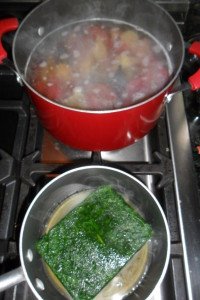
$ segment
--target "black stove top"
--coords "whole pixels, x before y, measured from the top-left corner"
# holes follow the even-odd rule
[[[199,115],[200,109],[200,95],[198,91],[194,93],[188,92],[177,94],[171,102],[166,105],[166,109],[155,128],[145,137],[133,145],[121,150],[97,153],[74,150],[59,143],[49,136],[42,127],[36,115],[34,108],[24,90],[18,83],[14,74],[7,67],[1,66],[0,71],[0,251],[0,269],[1,275],[20,266],[18,243],[21,224],[26,211],[37,192],[54,176],[74,166],[87,163],[110,164],[127,171],[140,179],[157,197],[167,217],[171,236],[171,250],[170,263],[164,281],[152,300],[186,300],[199,300],[200,290],[199,284],[200,276],[199,260],[200,246],[199,232],[200,228],[200,204],[198,192],[200,188],[200,157],[199,153],[200,137]],[[199,21],[197,12],[199,8],[198,4],[181,1],[156,1],[167,9],[173,16],[181,28],[186,40],[190,40],[193,36],[198,34],[196,25]],[[36,5],[41,1],[12,1],[7,0],[0,3],[0,17],[11,16],[17,16],[20,20]],[[25,281],[0,293],[0,300],[36,299]],[[190,73],[198,67],[199,63],[188,58],[184,65],[183,72],[180,79],[185,80]],[[45,154],[46,148],[52,148],[53,154],[62,153],[62,157],[67,159],[55,160],[53,155],[48,159]],[[12,32],[4,38],[4,43],[10,53],[13,36]],[[192,65],[192,70],[188,67]],[[48,141],[47,146],[44,141]]]

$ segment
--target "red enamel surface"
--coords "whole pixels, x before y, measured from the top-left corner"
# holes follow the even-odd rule
[[[193,91],[200,89],[200,69],[198,69],[195,73],[188,78],[188,79],[189,84],[190,82],[191,88]]]
[[[7,53],[3,47],[1,40],[3,35],[8,32],[11,31],[16,30],[18,28],[19,24],[17,19],[15,18],[10,18],[6,19],[0,20],[0,62],[1,64],[6,57],[7,59]]]
[[[148,133],[155,125],[163,110],[164,104],[163,98],[166,92],[148,102],[139,105],[125,110],[97,113],[94,112],[78,111],[59,106],[40,97],[32,91],[28,90],[36,109],[39,117],[44,127],[57,139],[63,143],[71,147],[84,150],[102,151],[118,149],[125,147],[131,144]]]
[[[196,41],[192,43],[188,49],[189,53],[195,55],[199,56],[200,58],[200,41]]]

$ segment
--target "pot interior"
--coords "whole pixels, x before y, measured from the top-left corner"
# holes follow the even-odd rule
[[[153,229],[153,236],[150,243],[148,264],[146,268],[146,274],[134,292],[127,297],[133,299],[148,299],[156,286],[160,283],[164,276],[168,264],[169,256],[169,232],[165,218],[161,208],[154,196],[148,190],[148,189],[135,178],[120,170],[108,167],[94,166],[88,167],[83,167],[71,170],[59,176],[53,180],[46,186],[42,189],[33,201],[28,210],[23,223],[20,238],[20,252],[21,260],[25,275],[28,282],[35,295],[39,298],[46,299],[67,299],[65,295],[57,289],[50,278],[47,274],[39,256],[35,250],[35,244],[44,232],[49,219],[53,212],[65,199],[74,194],[82,191],[94,189],[102,185],[107,184],[111,185],[128,198],[131,203],[140,211],[146,221],[150,223]]]
[[[144,101],[149,98],[161,92],[172,83],[180,70],[182,64],[184,52],[183,47],[183,41],[180,32],[172,18],[162,9],[153,3],[148,1],[115,1],[90,1],[86,4],[81,0],[77,1],[76,4],[72,4],[67,1],[59,1],[59,4],[51,0],[41,5],[32,12],[22,23],[15,37],[13,54],[17,69],[28,86],[38,92],[45,98],[52,100],[64,105],[74,108],[90,110],[110,110],[133,105],[138,102]],[[129,74],[131,69],[129,66],[128,72],[124,71],[127,64],[131,66],[133,58],[138,61],[148,59],[145,51],[143,58],[133,57],[127,53],[130,49],[126,48],[112,60],[120,60],[119,67],[117,71],[110,68],[106,68],[111,59],[100,61],[100,68],[96,67],[97,61],[91,61],[91,54],[89,60],[84,56],[79,62],[76,57],[75,63],[81,67],[77,70],[73,67],[71,76],[68,68],[73,66],[67,63],[67,67],[62,65],[64,54],[70,56],[69,52],[61,53],[62,60],[56,59],[56,63],[49,64],[49,68],[62,69],[59,74],[64,73],[65,83],[58,81],[45,81],[49,70],[45,73],[43,68],[41,72],[42,75],[34,76],[30,81],[29,74],[33,74],[36,68],[35,74],[40,73],[39,69],[33,65],[41,65],[52,59],[50,54],[44,59],[48,52],[50,53],[54,47],[57,54],[66,41],[62,43],[56,37],[65,33],[70,26],[76,30],[77,26],[84,27],[84,23],[100,20],[104,27],[106,23],[120,24],[124,27],[128,25],[126,32],[138,28],[152,37],[161,48],[169,67],[160,71],[160,65],[152,59],[151,66],[155,66],[155,72],[149,71],[149,67],[143,70],[143,78],[148,78],[138,83],[138,77],[141,77],[139,70],[142,66],[142,62],[133,76]],[[105,44],[99,43],[95,39],[94,54],[95,58],[103,55],[105,51]],[[152,86],[156,84],[156,77],[160,78],[166,72],[166,76],[157,88],[146,91],[146,85]],[[92,85],[86,74],[88,68],[88,64],[95,68],[95,74],[91,71]],[[84,78],[80,81],[74,76],[80,76],[80,69],[83,69]],[[141,54],[146,45],[140,46],[141,41],[139,38],[138,46]],[[75,47],[72,54],[80,54],[80,49]],[[47,22],[48,14],[51,14],[51,22]],[[102,73],[103,81],[99,80],[99,76],[95,76]],[[88,62],[82,68],[82,61]],[[63,93],[62,86],[65,85],[66,88]],[[71,37],[67,43],[71,45]],[[126,29],[122,28],[122,35]],[[102,99],[106,100],[100,105]],[[88,87],[86,81],[90,82]],[[113,82],[117,80],[117,85]],[[152,80],[151,85],[148,81]],[[86,34],[84,38],[89,37]],[[112,9],[114,4],[115,10]],[[100,90],[99,96],[97,91]],[[81,48],[85,48],[84,44]],[[114,77],[111,73],[115,73]],[[145,84],[145,88],[141,87]],[[89,101],[90,97],[93,101]]]

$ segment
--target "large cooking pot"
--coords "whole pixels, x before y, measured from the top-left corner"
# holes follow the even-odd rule
[[[91,0],[86,2],[82,0],[71,1],[67,0],[48,0],[36,7],[23,21],[20,25],[16,33],[13,46],[13,56],[15,67],[19,76],[25,85],[32,99],[39,117],[44,127],[57,139],[65,144],[77,149],[98,151],[101,150],[112,150],[122,148],[131,144],[144,136],[154,127],[164,108],[165,100],[182,67],[184,56],[184,42],[180,31],[172,17],[162,8],[150,1],[146,0]],[[50,33],[61,27],[67,26],[71,23],[83,21],[84,20],[114,20],[126,22],[133,25],[142,28],[156,38],[165,50],[170,59],[172,70],[169,80],[162,89],[151,97],[145,100],[130,106],[118,109],[101,111],[73,109],[54,102],[43,96],[28,83],[25,77],[26,69],[31,54],[36,45]],[[14,19],[14,24],[7,25],[7,29],[1,26],[0,34],[17,27],[16,20]],[[1,62],[6,57],[5,52],[1,49]],[[197,88],[191,79],[193,89]]]
[[[0,291],[4,290],[9,287],[23,280],[27,281],[32,291],[38,299],[66,299],[60,291],[55,287],[47,273],[41,260],[35,249],[35,243],[45,231],[45,227],[52,213],[60,203],[73,194],[85,190],[95,189],[101,185],[107,184],[111,185],[126,197],[140,212],[148,223],[152,225],[153,233],[148,252],[150,256],[144,272],[138,280],[135,291],[128,295],[126,299],[139,299],[143,300],[151,298],[156,289],[161,283],[165,275],[168,265],[170,254],[170,234],[165,216],[159,203],[153,194],[148,190],[146,186],[133,176],[118,169],[106,166],[86,166],[73,169],[58,176],[45,186],[36,196],[27,211],[21,228],[19,249],[22,268],[17,269],[0,277]],[[127,287],[130,293],[130,284],[136,272],[129,272],[123,279],[124,284],[119,284],[123,278],[116,280],[114,285],[115,289],[110,292],[107,289],[99,299],[114,299],[112,293],[116,293],[117,299],[121,299],[120,295],[124,295]]]

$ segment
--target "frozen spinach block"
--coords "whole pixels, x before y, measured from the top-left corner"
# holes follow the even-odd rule
[[[82,203],[70,212],[46,234],[37,242],[36,249],[66,289],[73,299],[85,300],[94,298],[101,290],[121,269],[128,261],[150,238],[152,234],[152,228],[135,210],[126,203],[121,195],[114,189],[110,186],[105,185],[100,187],[89,195]]]

